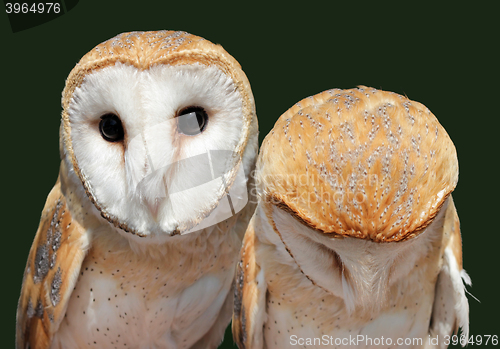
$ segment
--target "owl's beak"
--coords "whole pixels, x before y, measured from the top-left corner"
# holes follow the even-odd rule
[[[152,219],[156,222],[158,222],[158,215],[161,207],[168,198],[167,182],[165,176],[166,168],[159,168],[161,169],[149,173],[139,182],[136,188],[136,195],[138,195],[141,204],[145,206],[151,215]]]
[[[147,207],[154,221],[157,222],[159,208],[163,200],[162,199],[164,198],[155,198],[153,201],[145,200],[144,199],[144,203]]]

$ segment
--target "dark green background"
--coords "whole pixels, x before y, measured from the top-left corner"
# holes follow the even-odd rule
[[[46,197],[56,179],[58,171],[58,135],[61,93],[67,75],[80,58],[97,44],[123,31],[170,29],[187,31],[220,44],[240,62],[251,83],[256,102],[262,140],[280,115],[300,99],[333,87],[348,88],[361,84],[396,92],[423,103],[438,117],[457,147],[460,165],[460,179],[454,197],[461,221],[465,267],[474,282],[471,291],[481,302],[470,299],[470,333],[476,335],[500,335],[498,318],[500,307],[498,301],[499,251],[497,164],[499,159],[498,54],[499,31],[494,9],[475,3],[473,8],[454,6],[427,7],[414,5],[381,6],[377,1],[368,5],[357,2],[305,2],[299,5],[284,3],[279,7],[270,3],[240,2],[113,1],[82,0],[70,12],[48,23],[13,34],[6,15],[0,13],[2,88],[1,154],[3,158],[1,176],[3,200],[2,218],[3,250],[1,264],[6,272],[2,290],[3,305],[2,347],[12,347],[14,342],[16,307],[25,263]],[[223,347],[231,348],[229,332]]]

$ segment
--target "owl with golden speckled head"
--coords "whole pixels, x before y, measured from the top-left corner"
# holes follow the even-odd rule
[[[237,270],[233,324],[233,335],[240,348],[347,347],[382,347],[441,348],[446,346],[445,336],[461,329],[468,336],[468,305],[463,281],[471,283],[462,266],[461,238],[458,218],[451,194],[458,180],[458,162],[455,148],[447,133],[430,111],[423,105],[396,94],[365,87],[348,90],[329,90],[301,101],[281,116],[262,144],[256,167],[256,185],[259,201],[246,233]]]
[[[186,32],[159,31],[123,33],[97,46],[83,57],[67,78],[62,100],[63,109],[60,136],[61,165],[58,180],[48,196],[26,266],[17,315],[17,348],[215,348],[221,341],[232,314],[234,273],[243,234],[255,206],[248,200],[251,183],[248,179],[255,163],[258,127],[253,97],[248,80],[236,60],[220,46]]]

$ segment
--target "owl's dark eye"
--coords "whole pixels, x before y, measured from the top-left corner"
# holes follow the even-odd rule
[[[122,124],[118,116],[112,113],[101,116],[101,120],[99,124],[99,129],[102,136],[106,141],[112,142],[116,142],[122,140],[124,136],[124,132]]]
[[[203,108],[194,106],[183,109],[177,116],[178,120],[178,128],[180,132],[186,135],[196,135],[204,131],[207,125],[208,121],[208,116],[206,112]]]

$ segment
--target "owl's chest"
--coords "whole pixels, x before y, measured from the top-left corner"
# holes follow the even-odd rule
[[[322,348],[326,347],[353,348],[420,348],[424,347],[428,338],[428,331],[434,296],[434,289],[432,282],[412,286],[405,282],[400,285],[394,285],[386,305],[380,309],[375,311],[357,309],[352,313],[348,313],[343,300],[330,294],[325,291],[317,289],[311,292],[304,290],[269,289],[266,303],[267,313],[267,320],[264,327],[264,337],[268,347],[293,348]]]
[[[230,291],[234,270],[237,249],[220,247],[217,254],[209,245],[197,250],[171,249],[163,257],[151,258],[146,254],[139,254],[129,250],[114,252],[100,248],[94,248],[90,251],[83,264],[74,290],[69,301],[67,311],[54,342],[60,342],[64,348],[88,346],[102,348],[126,347],[131,348],[188,348],[208,331],[219,315],[220,310]]]
[[[378,348],[382,345],[386,348],[422,348],[426,344],[432,303],[432,297],[426,297],[420,300],[422,303],[420,307],[416,307],[387,310],[372,318],[366,318],[355,316],[350,317],[343,312],[330,312],[326,309],[312,308],[287,310],[279,309],[273,304],[268,310],[268,319],[264,329],[265,341],[269,347],[292,348],[322,348],[326,347],[351,348]]]

